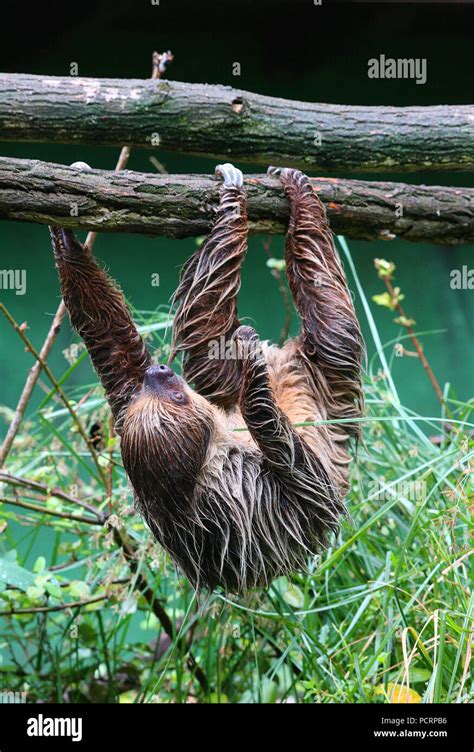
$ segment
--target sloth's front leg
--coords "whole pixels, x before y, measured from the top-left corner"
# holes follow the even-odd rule
[[[247,218],[242,173],[230,164],[216,166],[216,175],[224,181],[220,189],[220,201],[217,220],[207,239],[183,267],[180,283],[174,299],[178,305],[173,324],[172,358],[177,353],[183,352],[183,369],[186,380],[194,385],[196,391],[224,409],[231,409],[237,402],[240,384],[240,375],[238,364],[228,353],[230,340],[234,331],[239,325],[236,300],[240,285],[240,269],[247,247]]]
[[[243,365],[243,375],[240,399],[240,409],[250,433],[263,455],[265,472],[271,472],[281,490],[281,498],[286,500],[279,511],[279,518],[288,522],[288,530],[297,519],[299,526],[308,526],[321,541],[328,529],[337,530],[340,515],[345,513],[345,509],[339,488],[335,485],[320,458],[304,441],[278,406],[270,383],[265,359],[258,336],[251,327],[243,326],[237,329],[234,336]]]
[[[269,167],[268,174],[279,177],[290,206],[290,218],[286,238],[285,250],[286,270],[289,286],[302,323],[301,348],[308,362],[315,367],[309,371],[317,381],[316,389],[326,395],[326,407],[330,418],[360,417],[363,402],[361,382],[361,363],[364,347],[359,325],[343,268],[336,250],[324,207],[315,192],[308,177],[297,169]],[[357,425],[349,427],[357,434]]]
[[[286,416],[278,406],[270,383],[266,361],[258,335],[251,326],[240,326],[234,334],[236,356],[242,364],[242,379],[239,403],[242,414],[250,433],[267,461],[273,465],[277,471],[287,472],[303,462],[307,449]]]
[[[105,390],[118,430],[125,410],[134,391],[143,380],[146,370],[151,364],[151,358],[140,335],[136,329],[122,294],[111,278],[99,267],[90,249],[78,241],[71,230],[57,227],[50,227],[53,248],[60,279],[61,291],[73,327],[83,339]]]

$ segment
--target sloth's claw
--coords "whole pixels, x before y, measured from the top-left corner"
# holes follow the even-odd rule
[[[289,178],[292,173],[296,173],[300,171],[291,168],[276,166],[269,166],[267,170],[267,174],[268,176],[280,178],[280,180],[284,180],[285,178]]]
[[[73,256],[83,252],[84,248],[76,238],[72,230],[55,226],[50,226],[49,228],[54,252],[58,257],[62,257],[66,255]]]
[[[91,167],[86,163],[82,161],[76,161],[70,165],[70,167],[79,170],[91,170]]]
[[[246,325],[241,325],[233,333],[232,337],[236,339],[241,339],[248,340],[257,338],[258,340],[258,335],[256,331],[253,327]]]
[[[237,349],[237,357],[243,361],[247,361],[257,356],[261,350],[261,344],[257,333],[254,328],[247,325],[240,325],[234,332],[232,336],[232,340],[235,344]]]
[[[224,187],[231,187],[242,188],[243,182],[243,175],[241,171],[233,166],[231,163],[226,163],[215,166],[215,174],[224,180]]]
[[[267,170],[267,175],[272,176],[279,176],[279,175],[281,171],[281,167],[273,166],[269,166]]]

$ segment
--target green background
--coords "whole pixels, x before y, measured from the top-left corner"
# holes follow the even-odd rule
[[[159,6],[98,3],[94,6],[60,7],[32,29],[30,23],[20,44],[8,34],[0,54],[0,69],[7,72],[68,75],[70,62],[79,63],[79,75],[103,77],[148,77],[151,71],[151,51],[171,48],[176,57],[167,77],[182,81],[218,83],[285,98],[350,104],[422,105],[468,103],[473,71],[467,24],[453,6],[443,18],[436,6],[373,6],[335,4],[314,8],[311,3],[260,3],[258,10],[246,2],[208,6],[204,3],[162,2]],[[446,247],[400,242],[365,242],[348,240],[367,298],[384,289],[372,266],[375,256],[393,260],[397,266],[396,282],[406,296],[404,306],[420,331],[444,330],[423,339],[425,351],[441,385],[449,381],[460,399],[470,398],[474,381],[473,329],[474,291],[450,289],[450,270],[473,266],[473,246]],[[97,239],[94,252],[104,262],[136,308],[150,310],[167,303],[176,286],[180,267],[196,246],[193,238],[179,241],[124,234],[104,234]],[[4,221],[0,225],[0,268],[27,270],[27,295],[17,297],[13,291],[0,291],[1,298],[17,321],[28,323],[28,333],[36,347],[41,345],[59,301],[58,285],[46,226]],[[277,286],[267,267],[261,236],[252,238],[244,268],[239,310],[256,327],[262,338],[276,339],[285,316]],[[0,154],[68,164],[80,159],[97,168],[114,169],[118,150],[61,145],[0,143]],[[33,359],[3,318],[0,322],[0,403],[14,407]],[[419,413],[439,413],[436,398],[418,359],[397,357],[392,364],[401,399]],[[423,87],[410,80],[392,81],[367,79],[367,60],[382,53],[395,57],[427,57],[428,81]],[[216,160],[156,151],[133,150],[128,168],[140,171],[155,171],[148,158],[154,154],[170,172],[213,172]],[[350,175],[358,178],[463,186],[473,184],[470,173],[450,173]],[[49,359],[54,372],[59,375],[68,365],[61,351],[71,343],[73,336],[68,323],[64,324]],[[389,310],[370,304],[383,342],[393,339],[399,331]],[[23,8],[8,2],[4,10],[7,29],[20,24]],[[272,255],[282,256],[283,237],[271,239]],[[356,300],[370,355],[373,350],[362,309]],[[76,371],[73,384],[89,377],[88,365]],[[237,165],[248,172],[265,170],[261,165]],[[232,63],[241,62],[241,77],[232,76]],[[160,274],[160,288],[151,287],[152,273]],[[41,396],[38,390],[28,409],[33,410]],[[297,319],[293,315],[292,332],[297,332]]]

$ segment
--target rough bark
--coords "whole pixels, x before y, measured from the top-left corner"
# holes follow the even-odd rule
[[[149,148],[158,145],[163,149],[264,164],[286,164],[309,171],[354,170],[404,171],[446,169],[471,169],[474,164],[474,106],[462,105],[399,108],[390,106],[375,107],[309,103],[274,98],[219,85],[190,84],[165,80],[105,79],[8,74],[0,74],[0,140],[119,146],[130,145]]]
[[[0,219],[57,224],[67,227],[104,232],[130,232],[179,238],[204,234],[210,229],[218,199],[218,180],[204,175],[162,175],[124,171],[120,173],[98,170],[85,171],[70,167],[33,160],[0,158]],[[351,238],[366,239],[390,239],[394,236],[417,242],[426,241],[441,244],[474,242],[474,189],[408,185],[403,183],[373,182],[327,178],[312,178],[312,184],[326,207],[332,230]],[[288,218],[288,205],[279,181],[264,175],[248,175],[245,180],[247,194],[250,231],[254,233],[281,233],[285,231]]]

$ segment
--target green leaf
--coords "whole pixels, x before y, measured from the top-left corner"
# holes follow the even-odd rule
[[[87,599],[90,595],[90,589],[88,584],[83,581],[75,580],[70,583],[68,590],[70,595],[80,600]]]
[[[278,698],[278,685],[274,681],[265,678],[262,682],[261,687],[261,696],[262,704],[271,704],[275,703]]]
[[[374,259],[374,264],[378,272],[379,277],[382,278],[391,277],[396,269],[395,264],[384,259],[379,259]]]
[[[85,622],[80,624],[78,629],[79,637],[82,642],[86,644],[94,644],[97,640],[97,634],[93,627]]]
[[[40,573],[45,569],[46,563],[45,557],[41,556],[39,556],[36,560],[36,561],[33,567],[33,572]]]
[[[31,586],[27,588],[26,593],[29,599],[33,601],[37,601],[41,600],[44,595],[45,591],[42,587]]]
[[[228,696],[222,693],[219,694],[213,691],[210,695],[209,700],[210,704],[227,704],[228,702]]]
[[[394,319],[394,323],[407,327],[412,327],[416,324],[415,320],[411,318],[407,318],[404,316],[400,316]]]
[[[49,510],[54,511],[59,511],[59,512],[63,510],[63,505],[62,501],[58,498],[53,496],[48,496],[45,501],[46,501],[46,506]]]
[[[52,577],[52,576],[51,572],[46,571],[45,573],[36,575],[35,578],[35,585],[39,587],[44,587],[46,582],[48,582]]]
[[[286,590],[283,595],[283,599],[290,605],[295,608],[299,608],[303,607],[304,603],[304,596],[301,590],[297,586],[293,584],[289,584]]]
[[[279,271],[284,271],[286,264],[284,259],[269,258],[266,263],[266,266],[271,269],[275,269]]]
[[[428,681],[432,677],[432,672],[427,669],[419,668],[411,668],[409,674],[411,683],[419,683]]]
[[[378,305],[386,307],[391,310],[393,310],[393,305],[391,295],[387,292],[382,292],[384,293],[373,295],[372,300]]]
[[[55,598],[59,600],[62,600],[62,592],[60,586],[56,583],[51,582],[47,582],[45,585],[46,590],[48,594]]]
[[[119,695],[119,704],[131,704],[135,703],[138,696],[138,691],[133,689],[124,692]]]
[[[4,557],[0,557],[0,581],[3,584],[10,585],[24,591],[26,591],[28,587],[34,586],[35,575],[20,566],[15,561],[17,552],[9,552]],[[13,557],[11,553],[15,554]]]

